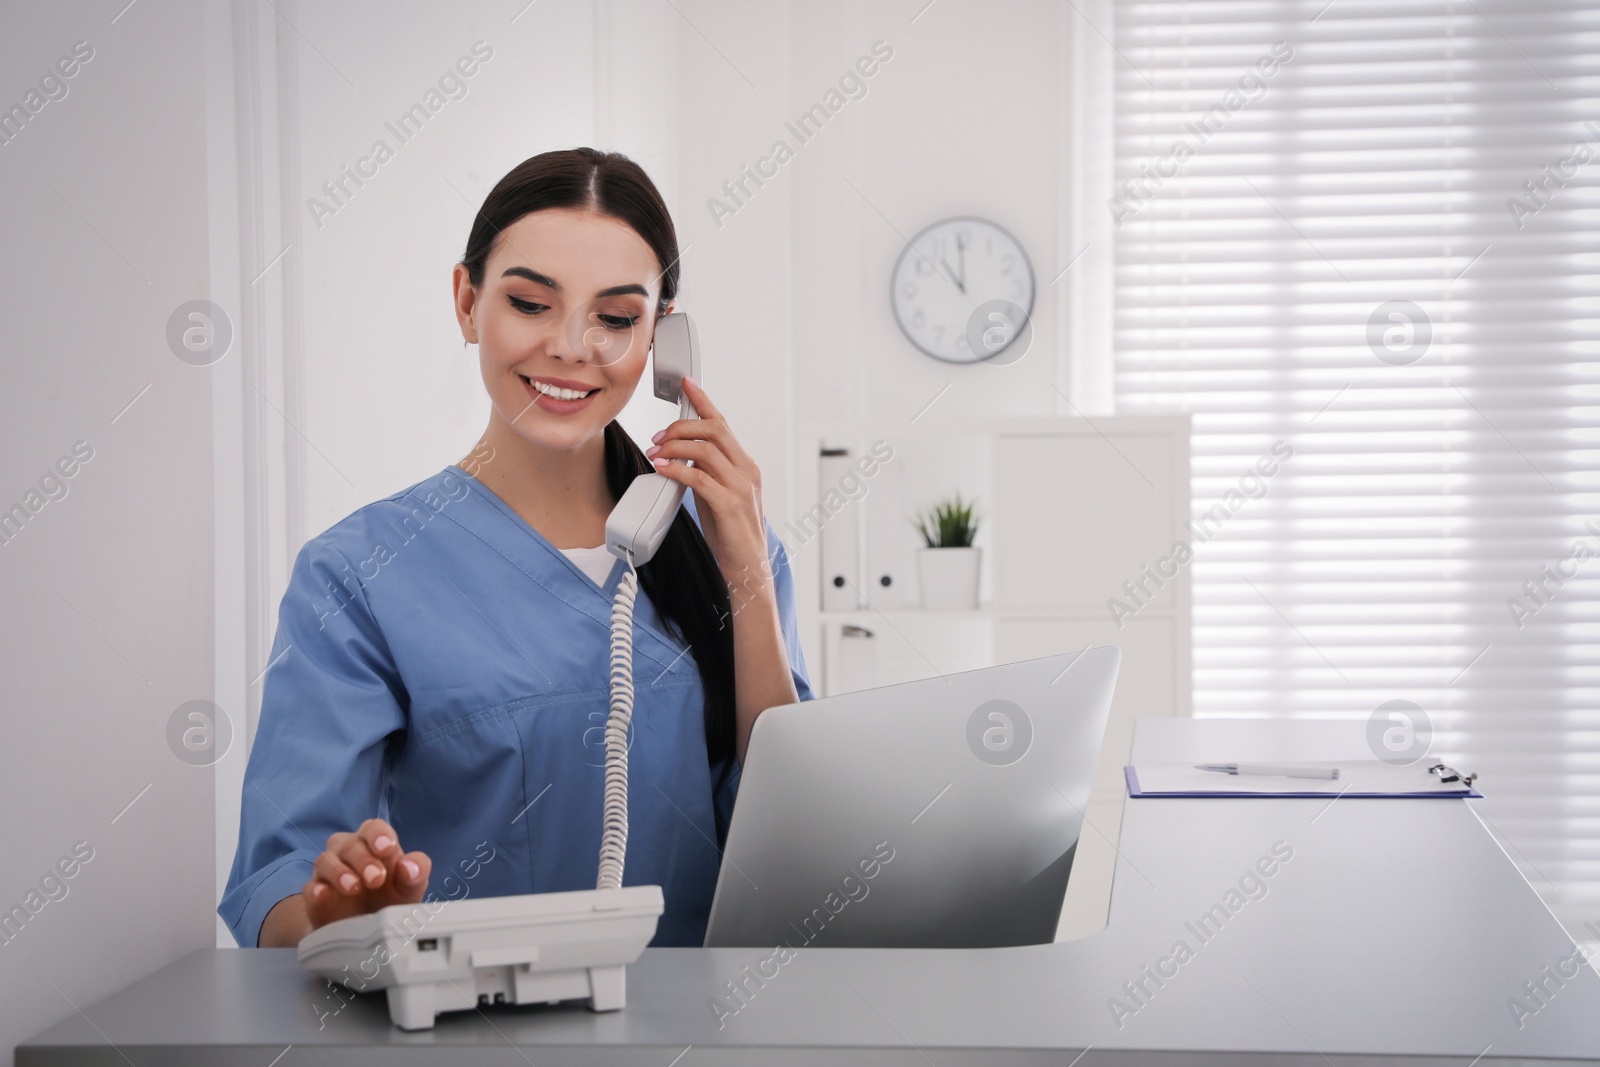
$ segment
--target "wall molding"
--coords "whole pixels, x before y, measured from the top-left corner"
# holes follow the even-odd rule
[[[1060,62],[1059,100],[1064,134],[1060,139],[1059,239],[1057,272],[1082,255],[1054,287],[1062,327],[1058,377],[1076,412],[1064,401],[1057,402],[1062,414],[1105,415],[1115,413],[1113,272],[1115,231],[1104,205],[1112,193],[1114,172],[1113,132],[1114,68],[1111,42],[1114,15],[1109,0],[1083,0],[1058,7]]]
[[[294,553],[303,542],[304,444],[294,429],[304,409],[298,307],[299,286],[298,218],[294,203],[298,111],[294,88],[295,38],[283,19],[295,17],[291,0],[283,0],[287,16],[263,0],[207,0],[206,9],[208,219],[210,228],[210,298],[232,318],[234,348],[212,368],[215,569],[213,700],[229,718],[234,733],[229,751],[214,766],[216,892],[220,900],[236,848],[244,770],[258,718],[262,681],[276,628],[277,591],[284,588]],[[232,946],[232,937],[218,918],[218,945]]]

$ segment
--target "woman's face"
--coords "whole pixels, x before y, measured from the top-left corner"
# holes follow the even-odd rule
[[[524,216],[499,234],[487,262],[481,288],[474,292],[460,264],[455,275],[456,307],[464,338],[479,345],[481,373],[497,419],[530,442],[551,449],[573,449],[601,433],[629,400],[643,371],[655,323],[660,267],[650,246],[625,222],[581,209],[546,209]]]

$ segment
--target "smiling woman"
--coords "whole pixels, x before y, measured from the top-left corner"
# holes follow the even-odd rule
[[[586,548],[604,543],[604,518],[635,476],[652,471],[652,465],[615,421],[641,377],[655,319],[671,310],[678,286],[679,254],[672,222],[648,177],[625,157],[582,150],[534,156],[502,179],[479,213],[454,278],[457,317],[465,340],[479,345],[480,368],[493,411],[480,443],[522,461],[493,465],[478,477],[559,548]],[[719,623],[727,609],[727,592],[704,536],[682,511],[655,559],[640,571],[641,585],[659,610],[685,635],[709,681],[705,707],[706,743],[714,758],[730,753],[734,738],[732,634]],[[582,478],[603,441],[605,479]]]
[[[508,173],[485,198],[453,276],[453,306],[464,340],[476,344],[491,415],[470,456],[410,488],[359,510],[303,546],[284,597],[244,785],[239,847],[220,912],[242,945],[293,945],[314,928],[344,917],[435,898],[434,878],[480,842],[505,859],[481,878],[485,896],[575,890],[595,885],[604,774],[586,744],[609,701],[611,603],[626,567],[586,574],[582,550],[603,544],[606,517],[636,476],[655,471],[688,489],[661,548],[640,568],[634,619],[635,686],[626,885],[661,885],[666,903],[653,944],[700,945],[750,729],[761,710],[812,696],[797,634],[793,584],[784,550],[761,511],[760,472],[700,384],[686,377],[683,388],[701,417],[671,423],[645,454],[615,422],[643,375],[657,321],[674,307],[679,257],[673,224],[652,182],[625,156],[584,148],[536,155]],[[415,528],[373,581],[352,565],[415,515],[419,501],[451,500]]]

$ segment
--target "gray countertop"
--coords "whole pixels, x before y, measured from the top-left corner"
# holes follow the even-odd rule
[[[381,993],[343,1002],[299,966],[292,950],[197,950],[18,1047],[17,1067],[63,1064],[528,1064],[923,1064],[1352,1064],[1421,1062],[1497,1064],[1546,1058],[1600,1063],[1600,974],[1573,958],[1576,948],[1491,835],[1468,800],[1153,798],[1126,801],[1108,926],[1095,936],[1049,945],[979,950],[802,949],[738,1003],[724,987],[771,953],[757,949],[648,949],[628,971],[628,1007],[620,1013],[595,1014],[580,1006],[502,1008],[442,1015],[434,1030],[409,1034],[391,1027]],[[1359,755],[1360,724],[1142,719],[1134,760],[1345,758]]]

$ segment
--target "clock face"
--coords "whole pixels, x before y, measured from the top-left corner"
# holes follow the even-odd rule
[[[1034,296],[1034,276],[1026,253],[1010,233],[988,220],[960,216],[938,222],[921,231],[899,255],[892,277],[891,303],[901,331],[917,348],[933,358],[956,363],[971,363],[991,359],[1007,349],[1025,331]]]

